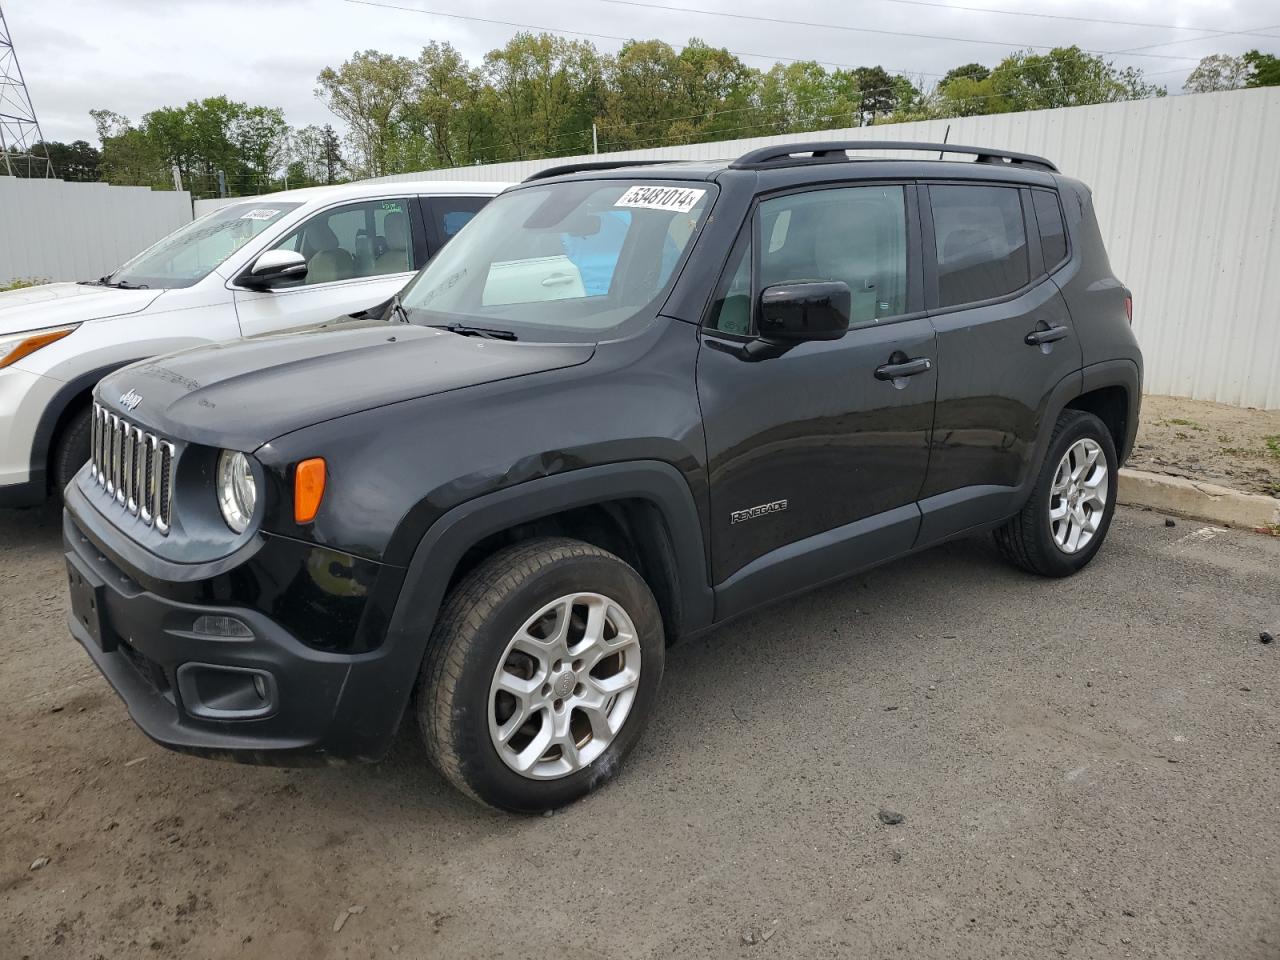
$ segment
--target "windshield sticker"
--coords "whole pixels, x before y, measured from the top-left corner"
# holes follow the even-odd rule
[[[243,215],[238,219],[245,220],[271,220],[281,212],[279,209],[267,208],[254,208]]]
[[[625,207],[651,209],[682,213],[689,213],[706,193],[706,189],[682,188],[638,185],[630,187],[614,205],[616,207]]]

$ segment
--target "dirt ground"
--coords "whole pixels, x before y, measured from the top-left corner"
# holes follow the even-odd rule
[[[1148,396],[1144,398],[1136,449],[1129,460],[1129,467],[1210,482],[1247,492],[1280,496],[1280,410],[1270,411],[1162,396]]]
[[[149,743],[64,628],[65,594],[57,521],[51,513],[0,513],[0,959],[12,960],[484,958],[831,957],[882,958],[1117,957],[1273,960],[1280,956],[1280,643],[1260,644],[1259,630],[1280,631],[1280,541],[1121,509],[1106,547],[1087,571],[1068,581],[1037,580],[1002,565],[985,539],[955,543],[773,608],[671,651],[658,714],[618,782],[550,818],[517,818],[480,809],[446,787],[408,734],[379,766],[281,770],[223,764],[171,754]],[[883,807],[906,817],[891,827],[877,818]]]

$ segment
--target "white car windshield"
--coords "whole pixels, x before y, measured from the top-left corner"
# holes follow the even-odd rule
[[[177,288],[190,286],[202,279],[247,242],[278,221],[300,204],[260,200],[226,206],[175,231],[125,264],[105,280],[108,284],[124,287]]]
[[[496,198],[431,261],[400,296],[413,322],[435,325],[459,324],[506,331],[522,337],[534,333],[535,339],[592,337],[656,310],[700,228],[715,197],[715,184],[702,181],[595,180],[557,182],[520,189]]]

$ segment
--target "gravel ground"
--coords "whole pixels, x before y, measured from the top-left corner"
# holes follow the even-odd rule
[[[1264,410],[1172,397],[1151,395],[1144,397],[1136,449],[1129,458],[1128,465],[1140,469],[1209,482],[1243,491],[1280,497],[1280,410]]]
[[[1072,581],[1040,581],[1002,566],[984,539],[959,542],[778,606],[671,651],[660,712],[618,782],[550,818],[514,818],[480,809],[446,788],[407,733],[381,765],[281,771],[222,764],[170,754],[146,741],[64,628],[63,568],[53,515],[0,513],[0,757],[0,956],[6,958],[355,958],[904,957],[1280,958],[1280,643],[1260,644],[1259,629],[1280,632],[1280,541],[1122,510],[1096,563]],[[904,815],[896,826],[881,822],[882,808]]]

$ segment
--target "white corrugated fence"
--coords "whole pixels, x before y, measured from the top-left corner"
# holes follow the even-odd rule
[[[385,180],[518,180],[549,166],[587,159],[732,159],[755,147],[806,139],[947,141],[1027,152],[1048,157],[1065,173],[1090,184],[1114,270],[1134,291],[1135,327],[1147,359],[1146,391],[1257,407],[1280,408],[1280,146],[1280,88],[1274,87],[1031,112],[823,131],[581,157],[523,161],[399,175]],[[0,178],[0,275],[53,275],[28,266],[14,270],[12,258],[21,246],[95,245],[104,230],[102,205],[92,207],[94,221],[72,210],[44,223],[38,203],[11,217],[5,178]],[[164,199],[186,195],[143,192],[116,207],[122,219],[145,219],[153,233]],[[74,276],[97,276],[156,238],[150,235],[126,250],[118,242],[109,255],[93,248],[81,256],[102,266],[78,268]],[[214,209],[219,201],[197,201],[197,215]],[[184,222],[175,209],[172,226]]]
[[[1280,88],[1273,87],[1030,112],[823,131],[573,158],[524,161],[412,174],[384,179],[438,179],[519,180],[545,167],[587,159],[728,159],[760,146],[807,139],[941,141],[1014,150],[1048,157],[1066,174],[1090,184],[1113,269],[1134,291],[1134,324],[1146,357],[1146,391],[1257,407],[1280,408],[1280,141]]]
[[[191,198],[187,192],[154,191],[146,187],[114,186],[109,184],[0,176],[0,287],[22,277],[55,281],[93,279],[108,273],[145,248],[192,219]]]

